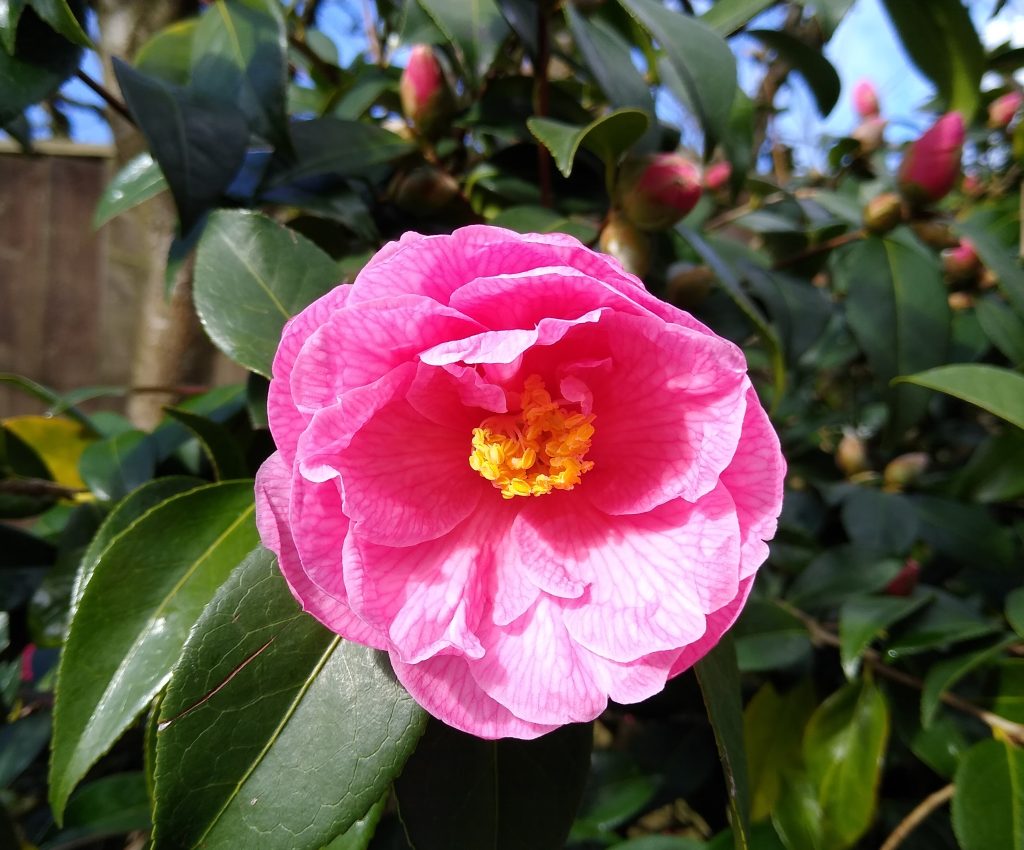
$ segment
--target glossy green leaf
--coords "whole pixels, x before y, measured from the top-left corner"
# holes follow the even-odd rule
[[[1003,419],[1020,428],[1024,428],[1024,375],[1004,368],[980,364],[952,364],[901,377],[900,381],[943,392],[973,404]]]
[[[917,538],[918,528],[917,513],[913,505],[902,494],[885,492],[871,487],[854,487],[843,501],[841,512],[841,519],[848,536],[853,543],[886,554],[899,555],[907,553]]]
[[[228,574],[256,544],[252,481],[212,484],[175,496],[139,518],[104,550],[73,617],[61,661],[56,692],[54,737],[50,773],[50,802],[58,821],[71,790],[135,719],[166,681],[192,624]]]
[[[1019,636],[1024,637],[1024,587],[1020,587],[1012,591],[1007,595],[1005,605],[1005,614],[1008,622],[1013,629]]]
[[[731,633],[735,641],[739,667],[742,672],[761,672],[794,666],[808,660],[813,650],[806,626],[797,618],[773,603],[754,598],[748,602]]]
[[[160,708],[156,769],[155,848],[231,848],[254,846],[267,849],[318,848],[359,821],[380,799],[412,751],[421,732],[425,715],[394,677],[383,655],[339,637],[302,612],[279,574],[273,554],[258,548],[240,564],[203,613],[185,646]],[[209,759],[210,747],[231,741],[216,760]]]
[[[79,788],[71,797],[65,812],[64,827],[44,842],[39,850],[67,850],[133,831],[148,830],[150,826],[150,803],[143,774],[136,772],[106,776]]]
[[[5,788],[15,779],[43,752],[50,737],[51,719],[49,711],[38,711],[25,717],[0,727],[0,789]]]
[[[89,48],[93,47],[92,41],[85,32],[82,25],[69,4],[68,0],[28,0],[28,4],[49,26],[69,41],[77,45]]]
[[[1016,641],[1016,636],[1000,640],[988,647],[965,654],[944,659],[930,666],[925,677],[921,698],[921,720],[923,726],[928,726],[934,719],[940,704],[942,695],[948,691],[961,679],[977,668],[999,657],[1008,645]]]
[[[567,178],[572,171],[574,160],[581,145],[597,154],[605,163],[614,164],[623,153],[645,133],[650,120],[648,114],[638,109],[624,108],[613,111],[582,127],[551,119],[534,117],[528,119],[527,125],[531,132],[551,153],[560,172]]]
[[[145,513],[173,496],[186,492],[204,484],[202,480],[185,476],[165,476],[153,480],[136,489],[116,505],[103,522],[82,556],[72,589],[70,611],[73,615],[104,551],[119,534],[130,526]]]
[[[703,23],[722,36],[732,35],[758,14],[774,4],[774,0],[718,0],[699,18]]]
[[[693,838],[665,835],[651,835],[629,840],[625,842],[612,845],[608,850],[705,850],[706,846],[703,842]]]
[[[995,296],[987,296],[975,302],[975,314],[988,340],[1016,367],[1024,366],[1024,318]]]
[[[126,102],[169,186],[179,213],[182,233],[187,233],[205,211],[216,204],[243,163],[249,135],[246,119],[237,107],[223,103],[213,104],[194,92],[174,86],[157,77],[145,74],[114,58],[114,70]]]
[[[749,769],[751,794],[751,818],[754,822],[763,820],[770,815],[789,776],[801,768],[801,745],[804,728],[816,705],[813,686],[809,678],[781,696],[770,681],[762,686],[744,709],[744,731]]]
[[[575,42],[590,72],[614,107],[634,107],[654,115],[654,102],[649,85],[633,63],[630,44],[612,27],[599,17],[588,17],[582,14],[571,4],[565,4],[565,15]]]
[[[480,740],[431,719],[421,741],[395,786],[401,817],[412,845],[418,850],[451,850],[456,847],[488,848],[492,850],[561,850],[580,802],[589,767],[593,732],[590,724],[570,724],[530,742],[509,738],[492,741]]]
[[[251,131],[280,147],[288,147],[288,133],[285,103],[287,75],[285,26],[279,4],[274,0],[214,0],[201,17],[193,37],[191,75],[192,90],[214,102],[236,104],[247,118]]]
[[[726,135],[733,100],[737,89],[736,62],[729,47],[720,35],[700,20],[669,9],[656,0],[619,0],[660,45],[680,84],[677,97],[692,108],[706,135],[705,150],[713,149],[714,142]]]
[[[1014,247],[1008,246],[1005,231],[1012,229],[1014,244],[1017,239],[1017,224],[1013,219],[1008,223],[994,210],[982,209],[974,212],[965,219],[952,221],[951,228],[955,234],[970,240],[983,264],[996,274],[1000,290],[1019,315],[1024,318],[1024,269]]]
[[[323,850],[367,850],[372,840],[379,822],[390,797],[390,792],[387,792],[358,820],[344,832],[331,841]]]
[[[1002,433],[993,435],[978,446],[967,463],[956,476],[954,494],[969,501],[987,504],[1010,501],[1024,497],[1024,432],[1017,429],[1007,429]]]
[[[958,500],[920,494],[910,497],[918,514],[920,536],[933,550],[974,569],[1006,573],[1012,573],[1016,569],[1015,548],[1012,531],[995,519],[991,509],[983,505],[966,504]]]
[[[824,816],[817,789],[804,772],[800,772],[787,778],[779,798],[772,811],[772,823],[787,850],[838,850],[838,848],[824,843]]]
[[[877,803],[877,794],[889,733],[889,712],[882,692],[869,680],[850,682],[826,700],[811,717],[804,736],[803,751],[809,779],[815,788],[821,812],[821,831],[824,847],[839,849],[851,847],[871,825]]]
[[[0,49],[0,127],[19,117],[27,107],[44,99],[57,90],[60,86],[77,69],[81,48],[67,40],[42,21],[31,8],[26,8],[18,20],[14,54]],[[4,32],[7,39],[14,38],[9,28]]]
[[[158,165],[148,152],[143,152],[130,160],[106,186],[98,202],[93,218],[93,227],[98,228],[117,216],[167,189],[167,183]]]
[[[172,407],[166,409],[167,415],[186,426],[198,439],[212,467],[217,480],[227,480],[246,477],[249,473],[243,451],[237,441],[225,427],[215,421],[188,411]]]
[[[285,322],[333,286],[338,276],[332,259],[304,237],[260,214],[249,211],[219,210],[211,215],[199,244],[194,273],[194,299],[197,311],[211,339],[222,351],[242,365],[267,377]]]
[[[928,605],[896,626],[886,648],[887,655],[892,658],[919,653],[992,634],[997,629],[991,622],[958,598],[936,587],[929,587],[928,592],[933,599]]]
[[[748,34],[755,37],[769,48],[773,50],[796,72],[802,76],[813,96],[819,112],[823,116],[827,116],[835,106],[840,96],[841,84],[839,76],[835,68],[822,52],[811,47],[797,38],[783,31],[771,30],[749,30]]]
[[[731,825],[737,850],[747,850],[749,846],[750,818],[750,795],[743,720],[740,675],[732,639],[727,635],[706,655],[694,665],[709,720],[712,726],[726,782]]]
[[[955,777],[955,793],[951,804],[953,827],[962,850],[1024,850],[1024,751],[1007,742],[996,740],[987,740],[976,745],[963,756]]]
[[[817,557],[803,570],[790,587],[788,595],[789,601],[798,608],[823,609],[839,605],[853,594],[874,592],[882,589],[899,573],[903,565],[899,560],[881,557],[871,550],[847,544],[827,550]]]
[[[134,57],[134,65],[139,70],[178,86],[186,86],[189,81],[194,36],[199,22],[199,18],[191,18],[174,22],[152,36],[139,48]]]
[[[494,0],[419,0],[420,5],[456,50],[470,79],[481,79],[496,57],[499,47],[510,31],[506,22]]]
[[[950,335],[950,314],[945,286],[935,257],[908,247],[898,241],[869,238],[834,254],[833,271],[842,282],[847,293],[846,313],[849,324],[877,379],[885,388],[885,399],[891,407],[889,429],[897,437],[924,415],[928,402],[928,394],[906,386],[887,387],[893,378],[937,365],[945,361]]]
[[[105,501],[117,501],[153,477],[157,459],[155,443],[147,433],[133,430],[90,444],[83,453],[79,462],[79,472],[84,482],[98,499]]]
[[[0,371],[0,384],[11,386],[32,397],[36,398],[49,406],[48,412],[52,413],[58,410],[67,417],[73,419],[89,431],[92,435],[102,436],[101,430],[94,424],[92,420],[73,405],[67,404],[65,396],[24,376]]]
[[[14,53],[17,30],[20,18],[26,4],[26,0],[0,0],[0,43],[9,55]]]
[[[910,597],[889,596],[853,596],[842,603],[839,613],[840,660],[848,678],[853,678],[859,670],[861,657],[872,641],[884,635],[889,627],[907,617],[929,602],[931,598],[927,592],[919,591]]]
[[[973,118],[980,101],[979,89],[985,66],[984,50],[967,10],[960,0],[929,0],[927,4],[907,3],[902,0],[883,0],[884,5],[908,55],[919,70],[935,84],[939,95],[950,110],[960,111],[968,122]]]
[[[592,755],[590,769],[579,810],[570,835],[570,845],[579,841],[608,839],[616,829],[636,817],[650,802],[657,790],[655,778],[642,770],[630,756],[625,753],[612,750],[595,750]]]

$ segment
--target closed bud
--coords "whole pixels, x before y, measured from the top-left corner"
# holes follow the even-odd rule
[[[706,170],[704,176],[704,185],[710,192],[717,192],[728,187],[732,174],[732,168],[730,163],[722,161],[711,164]]]
[[[951,283],[964,283],[975,279],[981,268],[981,263],[973,245],[969,240],[964,239],[955,247],[944,250],[942,255],[943,270]]]
[[[866,156],[872,154],[880,149],[884,141],[884,131],[887,123],[885,119],[878,116],[872,116],[864,119],[854,130],[850,136],[860,143],[860,156]]]
[[[988,107],[988,121],[990,128],[1001,129],[1007,127],[1012,121],[1024,101],[1024,97],[1020,92],[1012,91],[995,99]]]
[[[951,112],[944,115],[909,148],[904,156],[898,175],[898,182],[901,193],[911,204],[922,206],[939,201],[951,191],[959,179],[962,147],[965,137],[965,125],[960,113]]]
[[[865,443],[851,431],[846,430],[836,449],[835,456],[836,465],[847,477],[851,477],[869,468],[867,449]]]
[[[974,305],[974,299],[968,292],[960,291],[950,292],[947,298],[949,308],[954,312],[962,312],[971,309]]]
[[[890,491],[899,491],[915,483],[927,468],[929,464],[929,456],[923,452],[914,452],[901,455],[895,458],[887,464],[883,471],[883,482],[886,489]]]
[[[921,569],[919,564],[916,560],[908,558],[901,570],[885,588],[885,594],[892,596],[910,596],[919,582]]]
[[[392,195],[395,204],[404,211],[416,215],[429,215],[442,209],[456,197],[459,191],[459,184],[451,175],[432,166],[420,166],[405,174],[399,175],[393,184]]]
[[[650,265],[650,247],[648,237],[631,223],[620,216],[613,215],[601,232],[599,240],[600,250],[610,255],[620,262],[627,271],[641,278],[648,273]]]
[[[852,94],[854,109],[861,118],[869,118],[878,116],[881,112],[876,88],[870,80],[862,79],[854,86]]]
[[[694,163],[678,153],[659,153],[636,158],[626,162],[621,169],[617,186],[617,199],[627,218],[641,230],[661,230],[670,227],[691,211],[699,201],[701,193],[700,172]]]
[[[910,223],[911,228],[919,238],[928,246],[937,249],[957,247],[959,240],[947,225],[941,221],[931,220],[917,220]]]
[[[685,262],[676,262],[669,267],[666,274],[666,297],[673,304],[683,309],[692,310],[701,304],[707,297],[710,292],[715,276],[709,267]]]
[[[902,200],[896,193],[882,193],[870,200],[866,205],[863,212],[864,228],[874,235],[881,235],[889,232],[901,222],[903,217]]]
[[[430,46],[421,44],[413,47],[407,66],[402,73],[399,85],[399,92],[403,113],[406,119],[421,136],[431,138],[443,130],[451,118],[454,110],[454,99],[442,66]]]

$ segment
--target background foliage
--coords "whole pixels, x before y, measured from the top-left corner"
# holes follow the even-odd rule
[[[1024,473],[1024,275],[1019,262],[1022,123],[986,127],[986,106],[1014,86],[1022,50],[985,51],[960,0],[884,4],[913,62],[937,87],[933,111],[959,110],[968,121],[967,180],[946,200],[877,235],[864,230],[863,206],[893,186],[899,152],[855,138],[827,140],[828,173],[794,169],[790,150],[765,138],[788,75],[803,77],[823,114],[845,93],[822,50],[851,1],[719,0],[701,16],[658,0],[412,0],[369,3],[369,51],[346,66],[316,25],[315,4],[216,0],[113,63],[124,111],[147,143],[110,184],[96,211],[96,226],[168,191],[179,214],[167,280],[189,268],[195,309],[213,343],[252,373],[247,382],[179,399],[153,431],[80,405],[104,387],[60,396],[17,375],[1,377],[51,405],[50,415],[13,417],[0,429],[0,846],[77,847],[223,847],[446,850],[477,847],[648,850],[911,848],[1024,848],[1024,588],[1021,581]],[[299,611],[254,531],[251,475],[271,449],[265,418],[266,379],[282,323],[407,229],[437,233],[480,220],[522,231],[564,231],[614,252],[656,291],[743,346],[791,464],[781,529],[738,626],[709,658],[643,705],[611,708],[594,727],[568,727],[534,742],[482,742],[428,721],[373,652],[342,642]],[[52,94],[91,46],[79,0],[12,0],[0,4],[0,123],[21,134],[24,108]],[[618,216],[614,177],[623,155],[677,148],[681,130],[658,119],[655,97],[681,102],[693,158],[730,162],[732,175],[673,230],[643,235]],[[408,45],[434,44],[454,87],[447,123],[428,139],[402,121],[398,81]],[[755,36],[762,81],[754,99],[738,89],[732,37]],[[981,261],[962,270],[941,252],[968,237]],[[785,7],[766,29],[762,11]]]

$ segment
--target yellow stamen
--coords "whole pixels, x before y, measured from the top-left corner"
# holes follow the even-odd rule
[[[521,413],[491,416],[473,430],[472,447],[468,465],[501,491],[503,499],[511,499],[517,496],[543,495],[555,490],[571,490],[595,464],[584,459],[594,434],[594,415],[568,411],[563,402],[553,401],[540,376],[532,375],[525,380],[521,400]]]

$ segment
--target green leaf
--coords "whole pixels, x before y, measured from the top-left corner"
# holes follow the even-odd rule
[[[980,407],[1020,428],[1024,428],[1024,375],[1004,368],[979,364],[952,364],[901,377],[896,380],[946,393]]]
[[[729,47],[721,36],[703,22],[665,7],[655,0],[619,0],[622,4],[659,43],[676,77],[675,94],[694,111],[706,134],[705,149],[710,152],[716,141],[726,135],[732,104],[737,88],[736,62]]]
[[[781,840],[788,850],[839,850],[836,847],[824,844],[823,832],[824,828],[823,813],[816,788],[804,772],[792,775],[785,784],[772,812],[772,823]]]
[[[963,850],[1024,850],[1024,751],[1005,741],[988,740],[975,745],[962,759],[955,777],[955,791],[952,802],[952,823],[958,841]]]
[[[732,35],[758,14],[774,4],[775,0],[718,0],[699,18],[703,23],[722,36]]]
[[[157,77],[177,86],[186,86],[189,81],[194,36],[199,22],[199,18],[190,18],[185,20],[177,21],[164,28],[151,37],[139,48],[134,57],[134,65],[138,70]]]
[[[6,788],[15,779],[43,752],[50,737],[51,719],[49,711],[38,711],[12,723],[6,724],[0,727],[0,789]]]
[[[996,520],[987,506],[966,504],[957,500],[925,495],[913,495],[911,499],[918,513],[921,538],[935,551],[973,569],[1016,574],[1015,547],[1011,530]]]
[[[1007,429],[1002,433],[993,435],[979,445],[967,463],[956,476],[953,494],[969,501],[985,504],[1010,501],[1024,497],[1024,432],[1016,429]]]
[[[615,844],[608,850],[706,850],[707,845],[697,839],[666,835],[651,835],[629,840],[625,842]]]
[[[862,654],[874,639],[884,635],[888,628],[916,611],[931,600],[929,593],[921,591],[910,597],[880,596],[855,596],[844,601],[840,607],[839,622],[840,655],[842,667],[848,678],[853,678],[858,672]]]
[[[951,229],[959,236],[970,240],[984,265],[995,273],[1000,291],[1014,307],[1018,315],[1024,317],[1024,271],[1015,250],[1011,248],[1000,234],[1010,229],[995,210],[981,209],[962,220],[956,220],[951,223]],[[1013,232],[1016,237],[1016,221]]]
[[[0,0],[0,42],[8,54],[13,54],[15,50],[16,35],[19,21],[25,6],[26,0]]]
[[[344,832],[331,841],[323,850],[367,850],[389,799],[390,793],[386,792],[363,816]]]
[[[1019,636],[1024,637],[1024,587],[1020,587],[1012,591],[1007,595],[1005,603],[1005,613],[1008,623]]]
[[[902,569],[903,563],[896,559],[882,557],[871,550],[851,545],[844,545],[827,550],[813,560],[798,576],[791,586],[787,595],[790,602],[798,608],[820,610],[839,605],[852,594],[874,592],[883,589]]]
[[[157,459],[155,442],[144,432],[133,430],[90,444],[82,454],[79,464],[79,472],[84,482],[98,499],[105,501],[117,501],[153,477]]]
[[[127,104],[167,181],[179,213],[182,233],[187,233],[206,210],[216,204],[243,163],[249,135],[246,119],[237,107],[225,103],[211,104],[197,94],[138,71],[115,57],[114,70]]]
[[[185,476],[165,476],[142,485],[118,503],[105,519],[82,556],[71,594],[70,613],[72,617],[79,604],[85,588],[91,579],[102,554],[115,538],[145,513],[170,498],[204,484],[202,480]]]
[[[984,333],[991,343],[1016,367],[1024,366],[1024,319],[995,296],[987,296],[975,302],[975,313]]]
[[[256,542],[252,481],[209,485],[175,496],[140,517],[104,550],[73,617],[61,659],[56,690],[54,738],[50,770],[50,802],[58,822],[71,790],[137,717],[165,683],[189,630],[220,584]]]
[[[771,682],[765,683],[744,710],[744,738],[746,742],[751,792],[751,820],[763,821],[772,811],[789,776],[801,768],[801,743],[805,726],[816,706],[813,684],[810,679],[805,679],[783,696],[779,694]]]
[[[607,164],[614,164],[623,153],[645,133],[650,120],[648,114],[638,109],[625,108],[614,111],[582,127],[547,118],[532,117],[526,122],[530,131],[551,153],[560,172],[566,177],[570,176],[577,151],[581,145],[594,152]]]
[[[894,377],[945,363],[951,323],[946,290],[937,261],[933,256],[914,250],[897,241],[869,238],[834,254],[833,271],[842,282],[847,293],[846,314],[851,329],[884,391],[891,412],[888,426],[893,436],[898,437],[924,415],[928,402],[927,394],[909,387],[888,387]]]
[[[451,850],[458,847],[498,850],[561,850],[580,802],[589,767],[593,733],[591,724],[570,724],[530,742],[509,738],[492,741],[481,740],[431,719],[422,740],[396,783],[400,814],[411,844],[418,850]]]
[[[511,32],[497,4],[491,0],[418,0],[421,6],[455,49],[470,80],[481,79],[492,64],[503,41]]]
[[[852,543],[886,554],[899,555],[907,553],[917,538],[918,532],[918,517],[914,506],[902,494],[885,492],[871,487],[854,486],[843,501],[841,512],[842,523]]]
[[[736,850],[746,850],[749,846],[750,818],[750,795],[744,733],[740,677],[735,650],[731,638],[727,636],[694,665],[708,717],[713,729],[720,759],[725,777],[729,803],[730,819]]]
[[[166,190],[167,183],[159,166],[148,152],[143,152],[130,160],[106,186],[100,198],[93,216],[93,227],[97,229],[115,217]]]
[[[143,774],[137,772],[109,775],[85,785],[76,791],[70,799],[65,813],[64,828],[43,843],[40,850],[66,850],[137,830],[148,830],[150,826],[150,803]]]
[[[274,848],[320,847],[355,824],[380,800],[414,748],[426,716],[396,680],[382,654],[339,638],[300,610],[278,570],[273,554],[257,548],[239,565],[202,614],[185,645],[161,705],[157,744],[154,846],[158,848]],[[212,761],[209,748],[222,741],[232,742]]]
[[[739,667],[742,672],[762,672],[794,666],[809,659],[812,649],[806,626],[797,618],[777,605],[760,599],[753,599],[748,602],[731,633],[735,641]]]
[[[613,750],[595,750],[592,755],[589,773],[577,817],[572,827],[568,844],[573,844],[580,840],[608,838],[616,828],[631,821],[645,809],[658,789],[655,777],[642,770],[635,760],[625,753]]]
[[[198,439],[214,471],[216,479],[221,481],[245,477],[249,474],[244,454],[237,441],[224,426],[208,418],[177,408],[170,407],[166,409],[167,415],[186,426]]]
[[[69,5],[68,0],[28,0],[29,6],[51,27],[69,41],[77,45],[88,48],[93,48],[92,41],[84,31],[81,24]]]
[[[641,109],[650,115],[654,115],[654,102],[649,85],[633,63],[630,44],[613,28],[599,17],[588,17],[580,14],[572,4],[566,4],[564,12],[574,40],[589,70],[614,107],[633,107]]]
[[[1005,648],[1017,640],[1015,635],[1003,639],[988,647],[973,652],[944,659],[932,665],[925,676],[921,699],[921,718],[922,726],[928,726],[934,719],[940,704],[942,695],[948,691],[962,678],[979,667],[1000,656]]]
[[[831,62],[819,51],[785,32],[774,30],[751,30],[747,32],[771,49],[805,80],[815,100],[819,113],[826,117],[832,110],[840,97],[841,85],[839,76]]]
[[[948,110],[961,112],[968,123],[972,120],[980,102],[979,88],[985,68],[985,53],[967,10],[959,0],[929,0],[927,4],[907,3],[902,0],[883,0],[887,12],[909,56],[918,69],[936,85],[939,97],[946,103]]]
[[[0,50],[0,127],[19,117],[27,107],[44,99],[57,90],[60,86],[78,67],[81,48],[65,39],[46,24],[29,8],[22,13],[18,22],[16,38],[11,29],[3,31],[8,44],[14,42],[15,51]],[[12,13],[14,21],[18,19],[19,8],[17,3]],[[8,20],[13,19],[8,8]]]
[[[816,789],[817,801],[821,811],[821,829],[824,847],[839,849],[851,847],[866,832],[873,818],[877,801],[877,794],[889,733],[889,711],[881,691],[870,681],[862,680],[849,683],[826,700],[811,717],[804,736],[803,751],[809,779]]]
[[[285,25],[277,0],[215,0],[201,16],[193,37],[191,75],[191,89],[212,101],[237,105],[246,117],[252,131],[278,147],[288,148],[288,131],[285,107],[287,75]]]
[[[102,436],[102,431],[94,424],[92,420],[73,405],[67,404],[66,397],[26,377],[12,373],[0,372],[0,384],[6,384],[12,386],[30,396],[36,398],[49,406],[48,414],[52,415],[58,411],[82,425],[90,433],[97,436]]]
[[[992,624],[958,598],[938,588],[930,587],[928,592],[932,597],[932,602],[895,628],[886,649],[887,655],[892,658],[918,653],[991,634],[997,630]]]
[[[199,244],[194,273],[194,298],[197,311],[211,339],[222,351],[242,365],[268,377],[284,323],[317,298],[331,289],[338,275],[332,259],[304,237],[260,214],[248,211],[220,210],[211,215]]]

